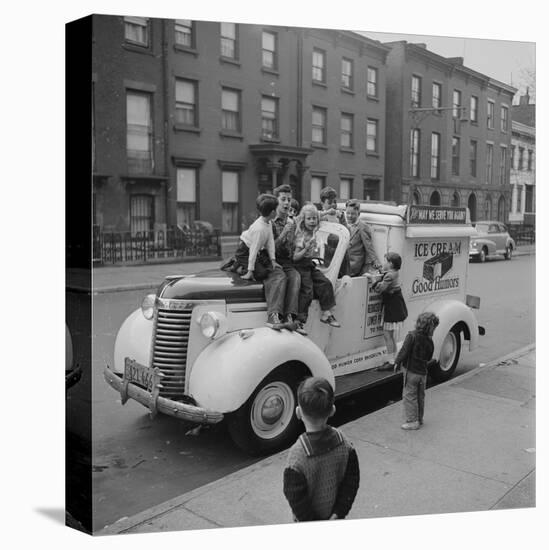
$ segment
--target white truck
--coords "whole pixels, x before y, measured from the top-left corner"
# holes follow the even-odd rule
[[[155,294],[146,296],[141,308],[133,312],[123,323],[116,338],[113,368],[105,365],[104,378],[122,397],[122,403],[132,398],[147,407],[153,416],[158,412],[198,424],[216,423],[225,419],[232,438],[242,448],[253,455],[271,453],[288,445],[297,437],[300,427],[295,414],[297,385],[308,375],[324,376],[334,386],[337,399],[401,374],[376,371],[383,362],[386,351],[383,337],[381,296],[371,288],[373,280],[368,276],[338,278],[338,271],[348,245],[349,233],[343,225],[322,221],[319,230],[320,251],[331,249],[319,266],[334,286],[337,304],[335,314],[342,326],[336,329],[320,322],[319,304],[315,299],[311,305],[306,328],[308,336],[287,330],[276,331],[266,327],[266,305],[262,285],[216,269],[198,274],[166,277]],[[401,342],[420,312],[433,311],[441,321],[434,334],[435,356],[441,364],[429,373],[438,382],[451,377],[458,363],[463,342],[467,342],[470,350],[475,348],[484,329],[479,326],[473,309],[479,309],[480,298],[466,295],[470,236],[475,234],[466,208],[394,205],[363,202],[360,217],[370,225],[375,249],[380,260],[390,250],[402,255],[401,284],[409,314],[399,338]]]

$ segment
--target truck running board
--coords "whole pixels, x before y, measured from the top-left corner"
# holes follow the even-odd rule
[[[402,376],[402,372],[381,372],[371,368],[370,370],[344,375],[337,377],[335,382],[336,386],[335,391],[335,397],[340,398],[389,381],[392,380],[396,380]]]

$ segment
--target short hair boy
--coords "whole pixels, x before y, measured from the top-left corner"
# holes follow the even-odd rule
[[[306,430],[290,449],[283,478],[283,490],[292,510],[295,521],[342,519],[347,516],[355,499],[359,484],[360,473],[356,451],[340,431],[328,425],[327,421],[335,412],[333,388],[327,380],[321,377],[310,377],[303,380],[298,388],[298,406],[296,410],[297,417],[304,423]]]

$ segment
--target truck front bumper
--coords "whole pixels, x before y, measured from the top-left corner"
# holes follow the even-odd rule
[[[154,397],[150,392],[143,388],[132,383],[128,383],[124,387],[124,380],[122,376],[116,373],[107,365],[104,367],[104,378],[108,384],[122,395],[125,390],[127,397],[135,400],[151,410],[152,413],[157,411],[190,422],[198,424],[214,424],[220,422],[224,417],[223,413],[202,408],[202,407],[176,401],[160,396]]]

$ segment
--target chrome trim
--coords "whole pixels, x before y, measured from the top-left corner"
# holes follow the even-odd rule
[[[225,300],[195,300],[175,299],[157,298],[157,304],[158,308],[160,308],[172,311],[179,311],[187,309],[192,309],[199,305],[225,305]]]

